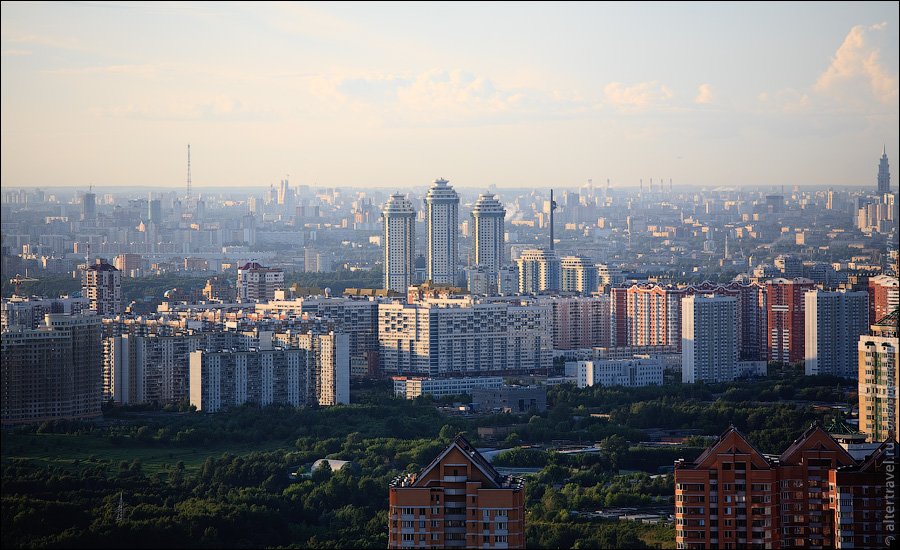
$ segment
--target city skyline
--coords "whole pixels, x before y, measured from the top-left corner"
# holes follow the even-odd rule
[[[819,185],[874,187],[882,146],[891,160],[898,156],[898,7],[896,3],[654,4],[652,8],[621,4],[415,4],[121,4],[4,4],[2,30],[2,187],[185,187],[188,142],[192,144],[193,187],[269,187],[289,174],[292,185],[403,187],[427,184],[437,173],[448,177],[456,188],[577,187],[592,178],[596,186],[610,178],[613,188],[636,187],[640,179],[672,179],[676,185],[714,187]]]

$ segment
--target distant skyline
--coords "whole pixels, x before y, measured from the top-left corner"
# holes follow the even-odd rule
[[[883,145],[891,163],[891,189],[898,189],[900,106],[897,2],[741,3],[282,3],[15,2],[2,4],[0,113],[1,187],[185,187],[187,144],[191,144],[193,187],[268,187],[288,175],[293,186],[421,188],[442,175],[456,188],[578,187],[591,178],[596,186],[636,187],[640,179],[673,180],[676,185],[717,187],[874,186]]]

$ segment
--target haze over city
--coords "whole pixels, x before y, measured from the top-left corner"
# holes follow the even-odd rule
[[[443,174],[459,188],[576,186],[591,178],[624,187],[652,177],[698,186],[868,185],[882,146],[893,160],[898,155],[898,3],[587,3],[155,3],[4,3],[2,26],[2,186],[184,186],[187,142],[192,144],[194,186],[270,186],[286,175],[300,185],[404,187],[422,185]]]

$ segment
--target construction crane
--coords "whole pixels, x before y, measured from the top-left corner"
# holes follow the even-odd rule
[[[14,295],[20,295],[20,285],[25,282],[35,282],[39,280],[39,279],[29,277],[27,274],[24,277],[18,274],[16,276],[10,279],[10,283],[14,285],[15,287]]]

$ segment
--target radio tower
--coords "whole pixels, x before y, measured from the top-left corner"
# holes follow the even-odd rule
[[[187,186],[187,195],[190,199],[192,195],[191,176],[191,172],[190,151],[190,143],[187,146],[187,178],[186,182]]]

